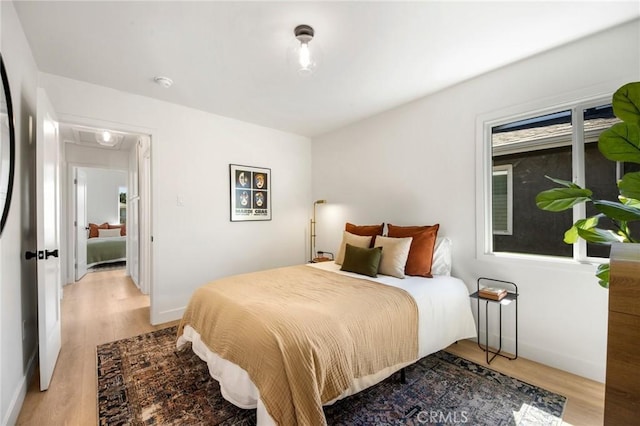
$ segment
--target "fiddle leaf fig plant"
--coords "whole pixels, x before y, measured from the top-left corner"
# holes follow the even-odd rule
[[[594,244],[610,244],[615,242],[630,243],[640,243],[640,236],[632,234],[629,223],[640,220],[640,172],[631,172],[624,175],[617,184],[619,191],[618,201],[602,200],[595,198],[593,192],[572,182],[546,177],[560,186],[540,192],[536,197],[536,204],[540,209],[553,212],[565,211],[577,204],[590,202],[599,213],[588,218],[578,220],[564,233],[564,243],[573,244],[580,238]],[[615,116],[622,120],[601,133],[598,142],[599,151],[609,160],[619,162],[630,162],[640,164],[640,82],[631,82],[618,89],[613,96],[612,105]],[[600,285],[608,289],[609,282],[609,263],[600,264],[596,272]],[[602,218],[607,218],[614,224],[615,230],[598,228],[598,224]]]

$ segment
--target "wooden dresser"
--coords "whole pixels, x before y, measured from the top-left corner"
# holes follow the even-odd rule
[[[638,424],[640,412],[640,244],[621,244],[612,245],[610,260],[611,267],[610,276],[606,384],[604,424],[613,426]]]

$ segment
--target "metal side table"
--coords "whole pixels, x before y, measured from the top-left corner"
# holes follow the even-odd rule
[[[477,299],[478,314],[477,329],[477,341],[478,345],[486,354],[486,361],[489,365],[497,355],[514,361],[518,356],[518,289],[516,283],[489,278],[482,277],[477,280],[477,291],[473,293],[469,297]],[[502,353],[502,307],[510,304],[515,301],[515,353],[513,357],[508,356]],[[488,331],[489,317],[489,303],[499,304],[499,346],[497,351],[492,350],[488,344],[489,335]],[[506,296],[500,300],[495,300],[481,297],[479,294],[480,287],[482,282],[499,283],[506,286],[508,291]],[[485,332],[484,347],[481,343],[480,334],[481,321],[480,308],[481,301],[485,301],[485,316],[484,320]],[[490,353],[494,355],[489,359]]]

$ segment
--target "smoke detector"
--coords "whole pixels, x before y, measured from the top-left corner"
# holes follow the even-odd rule
[[[153,78],[155,82],[165,88],[168,88],[172,86],[173,82],[173,80],[167,77],[161,76],[157,76]]]

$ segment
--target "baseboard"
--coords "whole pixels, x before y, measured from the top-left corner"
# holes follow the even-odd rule
[[[35,361],[37,358],[37,348],[32,354],[28,362],[26,372],[14,394],[8,407],[7,414],[3,420],[1,425],[16,425],[23,404],[26,396],[27,390],[35,369]]]
[[[566,355],[566,354],[524,344],[519,344],[520,349],[519,354],[528,359],[583,377],[596,381],[604,384],[606,375],[606,361],[603,361],[602,365],[592,362]]]
[[[548,349],[535,346],[519,341],[518,344],[518,356],[583,377],[602,383],[605,383],[606,369],[606,364],[600,365],[596,363],[581,359],[569,356],[560,352],[555,352]],[[502,350],[510,353],[514,353],[515,345],[515,340],[503,335],[502,342]],[[499,341],[499,334],[490,334],[490,345]],[[480,332],[480,341],[484,346],[484,332]]]
[[[185,310],[186,306],[177,308],[164,311],[157,313],[151,312],[151,325],[158,325],[164,323],[178,320],[182,317]]]

